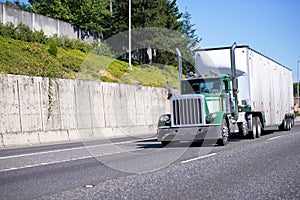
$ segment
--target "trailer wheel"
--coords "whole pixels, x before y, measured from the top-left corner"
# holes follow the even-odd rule
[[[257,127],[256,136],[258,138],[260,138],[262,133],[262,125],[259,117],[256,117],[256,124],[257,122],[256,129]]]
[[[286,119],[284,119],[284,130],[287,131],[288,129],[288,120]]]
[[[286,129],[286,119],[284,119],[279,127],[280,132],[281,131],[285,131]]]
[[[223,138],[218,139],[217,144],[220,146],[224,146],[228,143],[229,131],[228,125],[226,120],[227,119],[223,118],[221,128],[221,137]]]
[[[292,126],[292,122],[291,119],[288,119],[287,124],[287,131],[291,130]]]
[[[255,139],[257,137],[257,133],[258,127],[257,129],[258,126],[257,121],[257,117],[253,117],[252,120],[252,130],[249,135],[249,136],[251,139]]]

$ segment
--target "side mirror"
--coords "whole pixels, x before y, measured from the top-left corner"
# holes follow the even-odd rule
[[[172,96],[172,93],[168,93],[167,100],[170,100]]]
[[[169,83],[167,83],[167,87],[168,93],[167,99],[170,100],[173,95],[173,89],[171,84]]]

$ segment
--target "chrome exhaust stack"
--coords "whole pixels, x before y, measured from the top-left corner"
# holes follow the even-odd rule
[[[235,49],[237,45],[235,41],[234,44],[231,46],[230,51],[231,66],[232,82],[232,88],[233,94],[235,101],[235,109],[234,116],[237,121],[238,118],[238,99],[237,95],[238,91],[238,82],[236,76],[236,72],[235,55]]]
[[[178,56],[178,67],[179,73],[178,77],[179,81],[179,91],[181,91],[181,87],[182,73],[182,55],[179,49],[177,48],[176,47],[176,52]]]

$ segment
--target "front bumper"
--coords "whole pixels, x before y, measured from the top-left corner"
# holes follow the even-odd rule
[[[206,126],[188,127],[167,127],[169,126],[163,127],[159,127],[157,130],[157,137],[158,141],[185,141],[206,140],[216,140],[222,138],[221,131],[221,125],[204,125]]]

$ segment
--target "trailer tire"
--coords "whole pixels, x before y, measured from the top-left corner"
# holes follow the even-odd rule
[[[228,124],[225,118],[223,118],[221,128],[221,137],[223,138],[218,139],[217,143],[219,146],[223,146],[227,145],[229,136],[229,131]]]
[[[280,132],[281,131],[285,131],[286,129],[285,130],[286,126],[286,119],[284,119],[279,127]]]
[[[288,120],[286,119],[284,119],[284,131],[288,131]]]
[[[288,123],[287,127],[287,131],[291,130],[292,126],[292,120],[290,119],[288,119],[287,125]]]

